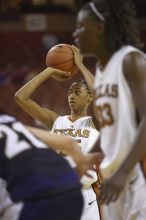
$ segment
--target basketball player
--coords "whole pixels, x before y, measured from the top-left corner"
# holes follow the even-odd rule
[[[51,220],[66,219],[79,220],[82,211],[83,201],[81,191],[81,185],[77,174],[69,165],[66,160],[48,148],[48,144],[53,149],[59,149],[72,156],[81,174],[84,174],[88,169],[92,169],[94,164],[97,159],[97,154],[89,154],[86,156],[82,153],[78,147],[77,143],[70,138],[53,134],[50,134],[46,131],[39,129],[31,128],[31,132],[20,122],[15,118],[11,116],[1,114],[0,117],[0,190],[0,217],[4,220],[38,220],[42,219],[45,220],[49,219]]]
[[[95,113],[100,124],[100,146],[105,156],[100,165],[100,171],[106,184],[111,177],[114,184],[114,175],[122,164],[123,172],[127,177],[121,193],[118,198],[116,188],[110,187],[110,183],[103,186],[103,193],[100,197],[103,204],[103,219],[122,220],[144,220],[146,215],[146,184],[139,162],[134,167],[135,155],[131,157],[127,167],[123,166],[123,162],[132,149],[137,149],[135,153],[138,153],[139,157],[146,145],[146,139],[145,135],[146,125],[146,102],[142,100],[146,95],[146,57],[140,49],[141,45],[138,35],[134,17],[135,11],[131,0],[124,1],[122,0],[97,0],[94,2],[89,2],[82,7],[77,16],[77,25],[73,34],[74,36],[76,45],[80,48],[82,55],[95,55],[98,61],[95,78],[87,69],[84,65],[78,50],[74,47],[75,59],[75,63],[83,74],[89,85],[95,92]],[[119,182],[122,182],[124,175],[121,175],[119,181],[115,180],[117,187]]]
[[[60,116],[55,112],[48,109],[45,109],[38,105],[31,97],[32,93],[37,89],[39,85],[45,81],[50,77],[55,78],[53,79],[59,80],[68,73],[57,70],[53,68],[47,68],[26,84],[16,93],[15,97],[18,104],[28,113],[35,118],[43,123],[49,128],[53,125],[52,131],[60,135],[67,135],[72,137],[78,142],[79,146],[85,155],[92,147],[98,137],[99,133],[95,128],[93,124],[91,116],[87,116],[87,111],[88,107],[92,100],[92,94],[89,89],[85,81],[83,80],[73,83],[69,89],[68,94],[68,100],[71,111],[70,115]],[[92,183],[97,180],[97,176],[92,173],[93,176],[92,180],[85,177],[82,178],[82,182],[84,186],[83,192],[84,202],[84,208],[81,220],[98,220],[99,216],[98,205],[97,206],[96,196],[91,186]],[[67,157],[66,159],[71,160]]]

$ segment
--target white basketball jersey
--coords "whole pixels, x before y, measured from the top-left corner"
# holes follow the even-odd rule
[[[65,115],[67,116],[62,116],[58,117],[54,123],[52,130],[56,133],[60,135],[66,135],[70,136],[77,141],[79,145],[81,148],[82,152],[86,154],[89,150],[90,151],[97,139],[100,133],[96,130],[91,117],[90,116],[82,117],[73,122],[69,121],[69,116]],[[92,175],[92,179],[84,175],[81,179],[81,182],[83,186],[83,190],[82,190],[84,201],[84,205],[83,212],[81,218],[81,220],[100,220],[98,206],[96,200],[96,196],[91,187],[91,184],[96,181],[97,181],[97,176],[95,172],[90,170],[90,174]],[[71,165],[71,158],[69,157],[65,157]],[[89,204],[91,203],[92,205]]]
[[[82,117],[73,122],[72,123],[69,119],[69,116],[65,115],[67,116],[62,116],[58,117],[54,123],[52,130],[53,131],[58,134],[61,134],[70,136],[78,142],[81,148],[83,153],[87,153],[93,146],[99,135],[99,132],[95,129],[94,125],[90,116]]]
[[[131,46],[124,46],[117,52],[111,58],[103,71],[98,68],[96,70],[96,74],[94,87],[96,95],[96,107],[98,114],[99,121],[101,130],[100,129],[101,137],[101,148],[104,152],[105,156],[100,166],[102,174],[104,178],[109,178],[118,168],[130,150],[135,137],[137,128],[136,115],[135,107],[131,92],[128,85],[123,73],[123,61],[125,57],[128,53],[136,51],[142,54],[142,52],[135,48]]]
[[[68,115],[64,116],[62,116],[58,117],[54,123],[52,130],[53,131],[58,134],[61,135],[66,135],[70,136],[75,140],[76,140],[79,145],[79,147],[81,147],[82,152],[86,154],[87,153],[90,151],[97,139],[99,135],[99,132],[96,130],[91,117],[90,116],[82,117],[73,122],[70,121]],[[81,183],[83,184],[83,188],[86,189],[91,187],[91,184],[97,180],[97,176],[95,172],[93,171],[88,171],[92,176],[92,178],[86,177],[88,176],[83,176],[81,179]],[[76,166],[75,165],[73,159],[68,156],[64,158],[66,158],[72,167]]]

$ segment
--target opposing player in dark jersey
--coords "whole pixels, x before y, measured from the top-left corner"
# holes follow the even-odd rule
[[[47,131],[43,131],[39,129],[31,128],[31,132],[20,122],[14,117],[7,115],[0,115],[0,177],[6,183],[2,185],[7,189],[8,193],[0,191],[0,198],[2,195],[3,203],[9,196],[9,200],[5,204],[3,215],[8,217],[2,217],[3,220],[41,220],[39,219],[48,220],[56,220],[61,219],[66,220],[70,219],[74,220],[79,219],[82,211],[83,201],[81,191],[81,186],[78,175],[71,167],[64,158],[61,157],[52,150],[48,148],[48,144],[54,149],[58,149],[62,150],[71,156],[72,156],[81,174],[85,173],[88,168],[92,169],[94,163],[97,159],[97,155],[90,155],[84,156],[74,141],[70,138],[53,134],[49,134]],[[15,207],[16,204],[17,208],[11,209],[11,207]]]

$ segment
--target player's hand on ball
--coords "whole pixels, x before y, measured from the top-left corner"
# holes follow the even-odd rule
[[[71,46],[74,54],[74,61],[77,67],[78,67],[82,64],[83,60],[83,56],[81,55],[80,50],[75,46],[73,45]]]
[[[49,67],[53,67],[63,71],[70,72],[72,77],[73,76],[77,73],[77,66],[75,65],[74,58],[74,53],[72,49],[72,46],[68,44],[58,44],[54,46],[47,52],[46,59],[46,66]]]
[[[52,72],[51,77],[56,80],[59,81],[65,81],[69,79],[70,79],[71,72],[70,74],[70,72],[66,72],[55,68],[52,68]]]

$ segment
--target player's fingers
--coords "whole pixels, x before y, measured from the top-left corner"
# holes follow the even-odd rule
[[[112,196],[111,201],[114,202],[116,201],[119,195],[119,193],[114,193]]]
[[[62,81],[67,80],[71,78],[71,73],[69,72],[62,72],[60,75],[59,79]]]
[[[93,165],[92,170],[96,172],[96,169]]]
[[[106,204],[109,204],[111,202],[114,195],[112,191],[110,192],[109,190],[107,195],[105,194],[103,198],[103,202]]]
[[[111,192],[108,191],[108,192],[104,190],[101,189],[101,192],[99,194],[99,198],[100,204],[108,204],[110,200],[112,195],[111,196]]]
[[[72,75],[69,73],[64,73],[60,75],[62,79],[63,78],[68,78]]]
[[[65,77],[69,76],[68,77],[72,74],[70,72],[62,71],[60,73],[61,76],[67,76]]]
[[[101,192],[99,196],[99,201],[100,199],[101,204],[107,204],[107,205],[111,202],[117,201],[115,200],[117,199],[119,194],[117,190],[109,187],[108,189],[101,189]]]
[[[86,176],[90,178],[92,178],[92,177],[89,173],[85,173]]]
[[[105,199],[108,195],[108,189],[106,189],[106,188],[103,184],[100,189],[99,195],[98,198],[100,203],[103,204],[105,200]]]
[[[86,171],[85,175],[90,178],[93,178],[93,175],[88,171]]]
[[[71,45],[74,50],[78,49],[77,48],[75,45]]]
[[[73,45],[71,45],[73,51],[75,52],[76,51],[76,47]]]
[[[65,75],[72,74],[68,71],[64,71],[56,68],[52,68],[53,70],[53,74],[60,74],[61,76],[61,74]]]
[[[96,164],[100,156],[99,153],[90,153],[88,154],[91,158],[92,157],[93,162]]]
[[[105,200],[105,203],[108,204],[111,202],[117,201],[115,200],[117,199],[119,194],[118,193],[117,191],[112,191],[111,193],[110,191],[108,198],[107,196],[107,200]]]
[[[74,45],[72,45],[73,50],[79,52],[80,54],[80,49],[78,48]]]

